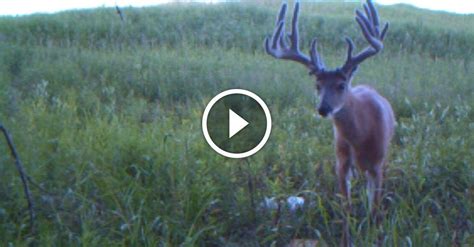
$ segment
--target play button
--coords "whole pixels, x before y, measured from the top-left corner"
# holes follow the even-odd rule
[[[241,130],[246,127],[249,123],[248,122],[233,111],[230,108],[229,111],[229,138],[231,138]]]
[[[210,147],[218,153],[226,157],[233,158],[244,158],[252,155],[259,151],[265,144],[270,135],[271,129],[271,116],[268,108],[262,99],[252,92],[241,89],[230,89],[217,95],[209,102],[204,111],[202,121],[202,127],[204,136]]]

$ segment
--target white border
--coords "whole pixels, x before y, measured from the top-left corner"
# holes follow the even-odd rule
[[[220,93],[213,98],[211,100],[206,107],[203,114],[202,121],[202,130],[205,138],[207,142],[211,147],[215,151],[221,155],[230,158],[235,158],[235,159],[248,157],[254,154],[260,150],[265,145],[269,138],[271,131],[271,126],[272,122],[270,113],[269,109],[263,100],[259,96],[252,92],[247,90],[241,89],[230,89]],[[256,101],[262,108],[265,114],[266,120],[266,130],[264,135],[262,139],[257,146],[250,150],[242,153],[234,153],[228,152],[222,149],[215,144],[212,140],[209,134],[207,126],[207,122],[209,113],[211,109],[217,101],[224,97],[233,94],[237,94],[244,95],[250,97]]]

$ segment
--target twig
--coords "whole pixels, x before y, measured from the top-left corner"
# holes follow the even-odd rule
[[[116,6],[116,11],[118,15],[119,15],[122,22],[124,22],[124,18],[125,19],[123,14],[121,10],[118,6],[117,4]]]
[[[15,147],[13,143],[12,139],[9,133],[1,123],[0,125],[0,129],[3,133],[5,137],[11,153],[15,160],[15,164],[20,176],[23,185],[25,196],[27,200],[28,204],[28,208],[30,216],[30,226],[33,233],[34,231],[34,226],[35,216],[34,205],[29,187],[27,179],[28,176],[26,174]]]
[[[256,207],[254,194],[255,190],[253,178],[250,169],[251,169],[250,166],[251,166],[250,161],[246,158],[244,159],[247,164],[247,184],[249,192],[250,198],[250,204],[252,215],[253,223],[256,224]]]
[[[282,204],[280,200],[278,198],[277,203],[277,209],[275,213],[275,215],[273,219],[273,227],[279,227],[280,220],[281,216],[281,204]]]

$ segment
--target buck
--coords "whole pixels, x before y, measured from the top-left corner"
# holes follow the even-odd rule
[[[305,65],[316,78],[316,89],[320,99],[317,111],[323,117],[331,117],[334,131],[336,158],[337,162],[336,169],[340,191],[345,199],[345,207],[349,215],[351,210],[351,169],[354,163],[367,177],[367,191],[369,207],[372,216],[379,222],[377,211],[382,197],[383,168],[386,161],[389,146],[394,130],[395,123],[393,111],[389,102],[374,89],[368,86],[363,85],[352,87],[351,83],[358,66],[364,61],[380,52],[383,48],[383,41],[389,26],[387,22],[381,30],[378,14],[372,2],[369,0],[363,5],[365,14],[357,9],[355,19],[361,29],[362,33],[369,45],[357,54],[353,56],[354,44],[350,38],[346,38],[348,48],[346,62],[340,67],[332,70],[326,69],[317,49],[317,39],[312,40],[309,56],[302,53],[299,47],[299,35],[298,26],[299,2],[296,2],[292,21],[292,31],[288,35],[285,31],[285,20],[287,5],[283,4],[278,15],[275,28],[272,36],[265,39],[265,48],[267,53],[275,58],[289,60]],[[344,245],[350,245],[349,229],[345,220],[344,229]]]

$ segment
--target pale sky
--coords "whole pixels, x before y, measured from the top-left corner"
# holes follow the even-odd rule
[[[120,6],[134,6],[136,7],[161,4],[168,2],[173,2],[177,0],[0,0],[0,15],[21,15],[35,13],[39,12],[44,13],[52,13],[63,10],[83,8],[91,8],[105,6],[115,6],[116,4]],[[390,0],[375,0],[375,2],[382,4],[386,4],[407,3],[422,8],[434,10],[441,10],[458,13],[469,13],[474,14],[474,0]],[[180,2],[206,2],[210,3],[215,2],[219,2],[219,0],[180,0]],[[358,1],[356,0],[348,0],[351,1]]]

